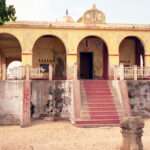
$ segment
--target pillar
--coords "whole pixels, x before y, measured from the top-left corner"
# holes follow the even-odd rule
[[[24,65],[28,65],[32,66],[32,52],[23,52],[22,55],[22,64]]]
[[[21,127],[26,127],[30,125],[31,123],[31,111],[30,113],[31,109],[30,111],[31,105],[31,81],[29,80],[24,80],[23,83],[23,99],[22,108],[21,121],[20,123]]]
[[[76,65],[77,67],[77,54],[67,54],[67,80],[76,80],[77,78],[77,69]],[[76,67],[76,69],[74,68]]]
[[[146,67],[150,67],[150,45],[149,38],[148,36],[148,40],[145,41],[144,46],[145,56],[144,54],[145,65]]]
[[[149,67],[150,65],[150,54],[145,54],[145,66]]]
[[[22,64],[26,66],[25,69],[26,76],[26,80],[23,81],[23,99],[22,108],[21,123],[20,122],[21,127],[26,127],[30,125],[31,123],[31,111],[30,113],[31,109],[30,111],[31,105],[31,83],[29,73],[29,69],[31,65],[32,67],[32,53],[28,52],[24,52],[23,54],[22,52]]]
[[[2,57],[1,66],[2,71],[0,72],[2,73],[1,76],[2,78],[0,79],[5,80],[7,79],[7,73],[6,62],[6,58],[4,57]]]
[[[53,68],[51,64],[49,64],[49,80],[52,80],[53,76]]]
[[[115,66],[118,66],[119,64],[119,54],[109,54],[109,79],[114,79],[114,72]]]

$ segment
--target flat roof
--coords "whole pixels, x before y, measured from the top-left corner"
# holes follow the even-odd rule
[[[135,31],[133,30],[140,31],[150,31],[150,24],[119,24],[113,23],[95,24],[87,24],[75,22],[71,23],[61,22],[50,22],[26,21],[17,21],[15,22],[11,22],[7,23],[4,25],[0,26],[0,28],[35,28],[39,29],[38,28],[61,29],[81,29],[98,30],[130,30]]]

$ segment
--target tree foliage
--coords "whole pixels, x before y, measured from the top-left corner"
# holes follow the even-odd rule
[[[6,0],[0,0],[0,25],[4,24],[5,22],[14,21],[16,20],[16,15],[15,17],[16,11],[13,5],[11,5],[7,6],[6,4]]]

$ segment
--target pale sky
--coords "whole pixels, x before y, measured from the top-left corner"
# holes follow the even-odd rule
[[[80,17],[81,17],[84,12],[88,9],[90,9],[94,2],[97,6],[97,8],[104,12],[106,16],[106,22],[111,23],[127,23],[146,24],[150,24],[150,0],[7,0],[8,5],[9,4],[13,4],[15,6],[18,20],[27,20],[32,21],[30,20],[37,21],[53,21],[61,19],[65,14],[66,9],[70,10],[69,11],[69,15],[70,15],[76,20]]]

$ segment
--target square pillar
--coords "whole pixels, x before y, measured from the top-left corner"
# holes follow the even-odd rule
[[[77,54],[67,54],[67,80],[76,80],[77,78]]]
[[[22,64],[24,65],[28,65],[32,66],[32,52],[23,52],[22,55]]]
[[[150,66],[150,54],[146,54],[145,57],[145,65],[146,67]]]
[[[108,78],[110,79],[114,79],[114,67],[119,65],[119,54],[109,54],[109,65]]]
[[[7,58],[3,57],[1,59],[1,78],[2,80],[6,80],[7,78],[7,70],[6,63],[6,59]]]

